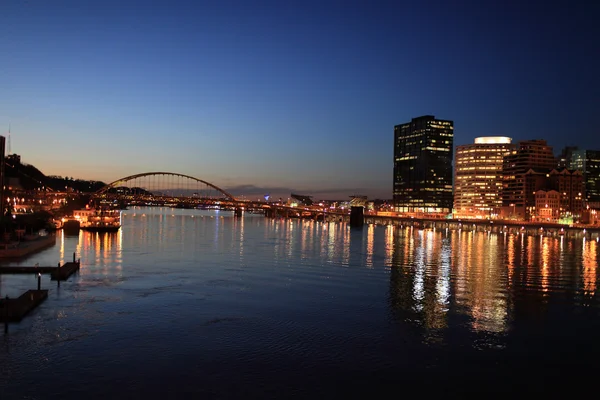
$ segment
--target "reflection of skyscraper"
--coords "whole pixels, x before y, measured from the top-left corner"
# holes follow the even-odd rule
[[[450,252],[445,249],[447,243],[442,241],[440,232],[417,230],[409,228],[399,231],[395,237],[390,276],[390,305],[396,316],[403,320],[407,319],[416,322],[427,329],[437,330],[447,327],[447,313],[449,308],[450,284]]]
[[[4,215],[5,202],[4,204],[5,198],[4,194],[5,176],[5,137],[0,135],[0,210]]]
[[[454,211],[457,217],[491,217],[498,213],[502,205],[501,195],[503,180],[502,170],[503,166],[503,157],[515,147],[511,143],[511,138],[505,137],[480,137],[475,139],[475,143],[457,146],[456,153],[455,178]]]
[[[451,321],[457,317],[467,316],[470,321],[469,327],[477,331],[494,332],[503,332],[507,327],[509,306],[508,297],[503,289],[506,279],[504,264],[504,244],[500,242],[498,236],[467,232],[453,232],[446,236],[440,231],[416,230],[408,228],[397,232],[393,242],[392,264],[390,274],[390,306],[396,318],[405,321],[410,321],[428,330],[438,332],[433,335],[439,340],[445,335],[442,331],[448,328],[455,330],[463,328],[467,325],[457,325]]]
[[[453,126],[453,121],[435,119],[435,116],[421,116],[403,124],[394,127],[394,181],[393,196],[395,209],[399,212],[442,212],[447,213],[451,211],[453,199],[452,192]]]

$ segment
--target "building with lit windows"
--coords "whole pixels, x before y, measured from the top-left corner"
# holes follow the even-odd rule
[[[559,214],[560,218],[567,219],[571,219],[578,222],[581,218],[584,205],[584,198],[585,186],[582,172],[577,170],[570,170],[565,168],[563,169],[554,169],[549,174],[549,179],[548,188],[558,191],[560,195]]]
[[[537,190],[535,196],[536,220],[546,222],[558,222],[559,218],[560,200],[560,193],[555,190]]]
[[[600,151],[596,150],[574,150],[568,160],[568,169],[577,170],[583,172],[585,200],[588,205],[593,208],[600,208]]]
[[[502,211],[501,213],[503,218],[530,219],[529,210],[535,207],[535,197],[534,190],[526,190],[526,183],[525,176],[531,169],[545,172],[549,172],[557,166],[557,161],[554,156],[552,147],[548,145],[545,140],[528,140],[519,142],[517,147],[504,157],[503,168]]]
[[[504,156],[516,147],[511,143],[512,139],[508,137],[480,137],[475,139],[474,144],[461,145],[456,148],[454,190],[454,216],[458,218],[495,218],[499,213],[502,207],[503,165]]]
[[[452,162],[453,158],[453,138],[454,134],[453,121],[437,119],[433,116],[427,115],[411,119],[411,121],[394,127],[394,173],[393,198],[395,211],[403,213],[450,213],[453,205],[453,186],[452,182],[453,174]]]
[[[525,174],[526,190],[533,193],[534,203],[528,206],[527,212],[531,220],[535,220],[555,222],[564,221],[570,223],[580,221],[583,215],[584,189],[584,184],[582,172],[577,170],[571,170],[564,168],[559,168],[548,171],[530,170]]]
[[[571,163],[574,158],[577,154],[581,152],[577,146],[567,146],[563,148],[563,149],[557,159],[557,168],[566,168],[573,169]]]

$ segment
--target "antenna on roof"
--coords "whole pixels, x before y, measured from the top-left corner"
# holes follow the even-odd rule
[[[10,155],[11,153],[11,125],[9,121],[8,136],[8,153],[6,154]]]

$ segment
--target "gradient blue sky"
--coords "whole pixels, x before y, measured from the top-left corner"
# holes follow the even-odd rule
[[[516,139],[547,139],[557,153],[565,144],[600,150],[600,31],[598,2],[542,2],[526,5],[516,1],[392,1],[121,1],[1,0],[0,5],[0,132],[6,132],[11,123],[11,151],[48,174],[107,181],[142,172],[159,170],[189,174],[243,194],[265,193],[289,195],[290,190],[326,198],[343,198],[354,193],[391,199],[393,159],[393,126],[425,113],[455,121],[455,145],[471,143],[476,136],[503,135]]]

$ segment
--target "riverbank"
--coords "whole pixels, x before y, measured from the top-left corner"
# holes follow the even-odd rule
[[[56,241],[56,234],[50,234],[45,236],[40,236],[37,238],[32,240],[6,243],[0,243],[0,258],[17,258],[25,256],[55,245]]]

